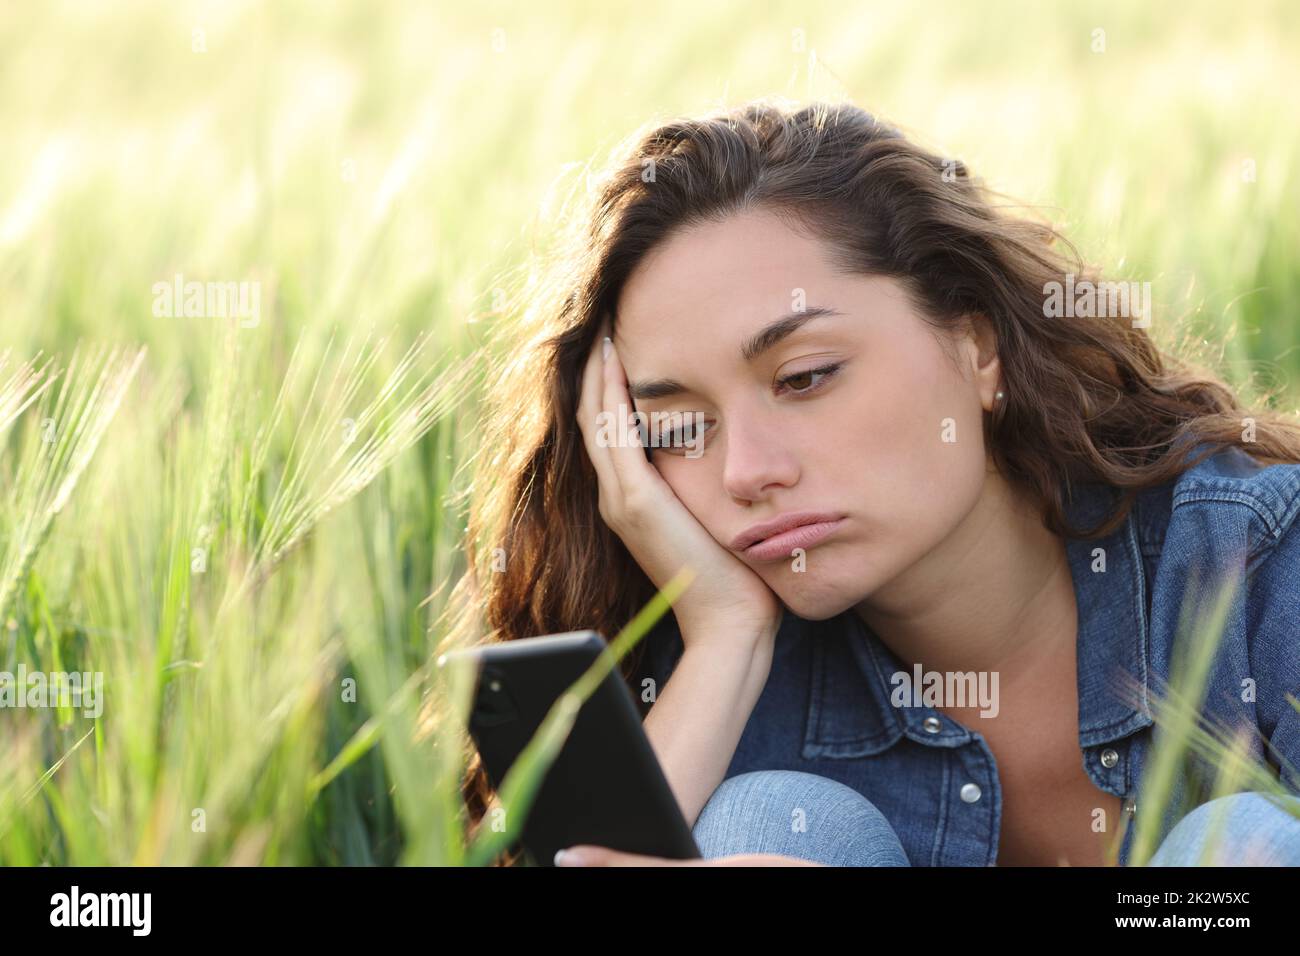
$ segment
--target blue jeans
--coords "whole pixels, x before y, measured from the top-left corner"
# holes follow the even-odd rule
[[[692,829],[703,858],[753,853],[773,853],[835,866],[910,866],[897,834],[881,812],[867,798],[843,783],[801,771],[767,770],[740,774],[723,781],[710,797]],[[1242,792],[1203,803],[1176,823],[1150,861],[1155,866],[1197,866],[1208,836],[1222,854],[1207,861],[1212,864],[1300,866],[1300,820],[1260,793]]]

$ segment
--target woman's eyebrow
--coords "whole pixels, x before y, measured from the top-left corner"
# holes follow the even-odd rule
[[[743,343],[740,350],[742,356],[747,363],[751,363],[762,354],[774,347],[809,321],[816,318],[843,315],[840,311],[827,307],[813,307],[802,311],[792,312],[770,323]],[[690,391],[681,383],[671,378],[660,378],[630,382],[628,386],[630,397],[634,399],[654,399],[667,397]]]
[[[628,386],[629,395],[633,399],[655,399],[668,397],[689,391],[686,387],[676,380],[665,378],[630,382]]]
[[[746,362],[752,362],[760,355],[773,347],[800,328],[804,324],[814,318],[843,315],[836,309],[825,307],[813,307],[800,311],[792,312],[774,321],[742,344],[741,353]]]

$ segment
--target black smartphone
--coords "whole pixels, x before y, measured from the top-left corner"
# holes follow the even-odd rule
[[[701,854],[641,724],[641,713],[617,667],[611,669],[580,709],[567,740],[541,784],[522,830],[522,848],[533,865],[552,866],[556,850],[577,844],[600,845],[627,852],[677,859],[699,859]],[[540,726],[555,701],[590,668],[607,643],[596,631],[590,630],[522,639],[455,652],[446,656],[469,655],[476,659],[478,675],[468,727],[493,788],[498,790],[508,770]]]

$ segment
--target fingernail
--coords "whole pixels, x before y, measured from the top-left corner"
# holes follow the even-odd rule
[[[560,849],[555,853],[554,866],[583,866],[583,860],[580,853],[571,849]]]
[[[612,341],[609,336],[605,336],[602,345],[602,350],[603,358],[608,358],[612,347]]]

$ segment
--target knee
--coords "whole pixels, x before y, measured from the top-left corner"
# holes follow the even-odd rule
[[[1193,866],[1197,865],[1286,866],[1300,865],[1300,798],[1274,796],[1259,792],[1248,791],[1226,795],[1200,804],[1180,820],[1169,833],[1151,861],[1152,865]]]
[[[712,794],[694,825],[695,840],[706,858],[744,853],[773,853],[838,866],[907,866],[909,861],[894,830],[877,806],[848,785],[815,774],[788,770],[753,771],[726,779]]]

